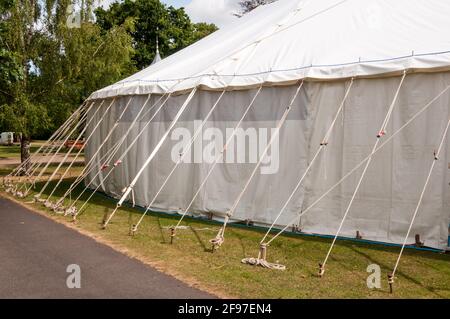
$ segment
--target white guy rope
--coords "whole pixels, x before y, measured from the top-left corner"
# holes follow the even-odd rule
[[[118,127],[120,122],[125,114],[129,108],[133,99],[133,96],[129,98],[129,99],[125,107],[120,114],[109,131],[107,135],[100,145],[95,153],[91,158],[88,165],[84,168],[89,170],[96,166],[93,165],[88,169],[88,167],[89,163],[93,163],[98,155],[100,151],[112,135],[117,127]],[[92,180],[83,190],[78,196],[75,200],[71,207],[71,209],[81,197],[92,182]],[[120,147],[120,145],[114,146],[114,151],[110,154],[105,162],[107,163],[113,157],[115,153]],[[141,108],[141,111],[145,107],[150,98],[150,94]],[[96,174],[93,179],[95,179],[101,172],[103,168],[100,168]],[[69,189],[71,189],[74,184],[78,183],[76,180]],[[126,139],[126,135],[122,136],[122,140]],[[80,174],[84,176],[84,173]],[[80,177],[80,183],[82,180]]]
[[[54,193],[66,176],[69,171],[80,155],[83,151],[85,147],[81,147],[78,151],[76,155],[68,166],[51,192],[47,199],[50,199]],[[94,126],[94,127],[84,141],[84,145],[87,145],[94,133],[103,120],[109,109],[107,108],[100,118]],[[85,131],[86,131],[89,125],[95,118],[98,112],[99,112],[105,101],[103,99],[99,106],[96,107],[96,110],[92,116],[91,119],[88,124],[86,124],[84,132]]]
[[[152,121],[160,111],[165,105],[170,98],[173,93],[166,93],[156,102],[152,106],[149,111],[144,114],[141,119],[143,119],[162,99],[167,94],[166,98],[151,117],[133,140],[119,158],[116,162],[121,162],[146,130]],[[80,214],[82,210],[88,203],[102,184],[109,176],[113,171],[117,165],[113,165],[104,178],[102,183],[101,183],[93,190],[88,198],[79,210],[73,214],[74,220]],[[133,123],[129,128],[126,134],[121,139],[119,144],[116,148],[111,154],[105,162],[107,163],[112,160],[112,159],[125,141],[127,136],[131,131],[138,119],[137,116]],[[89,187],[94,181],[97,176],[101,173],[101,169],[97,173],[86,186],[82,193],[79,195],[72,205],[71,208],[73,211],[76,203],[80,198],[81,196]]]
[[[34,163],[34,167],[30,177],[29,177],[28,181],[34,186],[35,182],[41,177],[44,172],[54,159],[70,136],[74,132],[70,131],[73,129],[76,130],[76,128],[80,122],[82,122],[86,113],[88,103],[84,107],[70,123],[61,133],[60,137],[52,143],[51,147],[41,160]],[[32,177],[36,174],[44,163],[44,168],[40,171],[42,174],[38,174],[38,176]],[[25,181],[23,186],[27,186]]]
[[[92,161],[90,160],[85,166],[80,174],[70,186],[66,192],[64,193],[63,197],[59,199],[56,205],[58,205],[57,206],[64,201],[64,199],[68,194],[68,192],[71,192],[72,186],[77,183],[80,179],[82,180],[85,173],[90,165]],[[111,108],[115,101],[115,99],[113,99],[106,109],[102,116],[96,125],[93,129],[90,135],[91,137],[93,134],[99,126],[101,124]],[[88,142],[90,137],[86,140],[85,144],[86,146]],[[95,157],[100,148],[98,148],[94,156]],[[106,100],[103,100],[102,102],[102,103]],[[81,152],[81,148],[80,150],[79,154]],[[55,188],[59,187],[57,185]]]
[[[61,160],[56,168],[39,193],[37,197],[41,197],[44,192],[50,184],[50,183],[56,175],[57,173],[67,160],[78,142],[81,140],[88,127],[91,123],[94,120],[95,116],[99,110],[99,108],[98,107],[95,111],[93,116],[85,123],[84,127],[78,135],[74,142],[67,152],[63,159]],[[51,194],[50,197],[49,195],[45,201],[46,204],[50,199]],[[63,175],[62,175],[59,182],[56,184],[60,185],[59,184],[62,179]],[[74,160],[73,160],[69,167],[69,169],[74,161]],[[86,120],[87,118],[87,113],[86,115]],[[65,174],[68,171],[66,170]],[[81,153],[81,151],[77,153]]]
[[[94,113],[94,114],[90,119],[86,121],[84,127],[78,135],[74,142],[66,153],[62,160],[59,163],[57,167],[53,172],[49,179],[47,181],[43,188],[42,188],[37,196],[39,198],[43,193],[46,189],[64,163],[66,162],[69,156],[72,152],[78,142],[80,141],[91,122],[95,119],[95,116],[99,110],[99,108],[97,108]],[[91,109],[90,107],[86,114],[86,118],[87,120],[88,113]],[[48,200],[49,202],[50,197],[49,195],[47,199],[46,200],[46,204]],[[91,107],[95,104],[94,102],[93,102]]]
[[[186,208],[183,212],[181,217],[176,225],[172,231],[172,238],[174,237],[176,229],[179,227],[182,221],[193,203],[207,181],[212,172],[217,164],[223,157],[224,153],[235,135],[237,130],[240,126],[249,111],[254,104],[255,100],[259,95],[261,91],[263,86],[261,84],[256,92],[250,103],[245,110],[242,116],[233,130],[232,133],[224,145],[221,151],[214,161],[210,169],[190,202]]]
[[[303,211],[299,215],[293,219],[282,229],[275,234],[267,243],[268,245],[277,238],[288,229],[293,222],[307,213],[319,202],[350,176],[357,170],[369,159],[371,155],[370,155],[365,158],[346,174],[336,183],[331,187],[316,200]],[[450,89],[450,85],[449,85],[419,111],[409,120],[401,127],[397,130],[380,145],[375,152],[375,154],[379,152],[382,149],[397,135],[410,124],[421,114],[425,111],[440,97],[446,92]]]
[[[335,115],[318,149],[293,190],[269,228],[260,242],[261,245],[267,237],[286,208],[302,184],[304,179],[312,168],[316,160],[320,154],[327,146],[336,122],[343,110],[348,97],[351,90],[354,82],[354,78],[352,78],[348,87],[341,102]]]
[[[65,210],[65,208],[61,206],[68,195],[69,197],[69,205],[71,205],[72,201],[72,192],[83,180],[86,176],[88,176],[89,172],[87,172],[83,175],[80,175],[76,178],[81,178],[77,184],[72,187],[73,183],[64,194],[55,204],[54,210],[57,211]],[[98,162],[103,162],[111,153],[111,152],[115,150],[117,145],[118,145],[119,141],[114,144],[112,148],[108,150],[107,151],[104,155],[100,157],[100,161]]]
[[[399,85],[384,120],[378,133],[376,141],[370,154],[371,154],[366,164],[351,198],[349,203],[344,214],[338,229],[333,239],[332,243],[322,264],[319,264],[320,269],[319,272],[319,276],[322,277],[325,271],[325,267],[333,248],[340,233],[342,229],[343,225],[355,199],[357,194],[366,174],[379,143],[380,143],[381,139],[386,133],[386,128],[389,122],[392,113],[397,101],[399,94],[404,82],[406,75],[406,70],[402,77]]]
[[[35,177],[30,186],[25,192],[24,196],[26,196],[29,192],[33,186],[36,181],[40,179],[49,166],[53,161],[58,153],[61,151],[62,147],[64,147],[66,143],[70,137],[78,128],[84,121],[87,115],[87,114],[92,107],[94,103],[91,103],[86,112],[81,117],[79,121],[77,122],[61,144],[57,149],[53,156],[50,158],[44,167],[39,173],[37,177]],[[40,196],[36,196],[37,198]]]
[[[146,123],[134,139],[129,145],[116,162],[121,162],[132,148],[134,145],[145,131],[152,121],[165,105],[172,95],[174,93],[171,91],[163,94],[141,118],[141,120],[150,113],[157,104],[165,98],[165,99],[158,108],[152,116]],[[77,215],[81,212],[81,208],[77,213],[75,206],[77,202],[81,197],[84,192],[88,189],[95,179],[101,172],[101,169],[97,173],[86,186],[82,192],[72,204],[69,210],[73,212],[73,217],[75,221]],[[120,141],[119,145],[117,147],[108,158],[106,162],[107,164],[113,158],[120,148],[125,141],[128,135],[134,127],[138,120],[138,117],[136,116],[133,122],[130,126],[127,132]],[[91,194],[87,200],[82,206],[82,208],[86,206],[89,201],[102,184],[101,182]],[[112,167],[103,179],[104,182],[109,175],[110,175],[116,166],[117,165],[113,165]],[[176,82],[169,90],[173,90],[180,82]]]
[[[48,161],[49,156],[50,158],[53,151],[59,144],[57,143],[60,139],[64,139],[66,135],[69,131],[73,124],[78,120],[85,109],[86,105],[84,103],[80,108],[78,113],[78,110],[72,114],[72,116],[59,128],[62,128],[60,132],[56,136],[53,142],[49,143],[42,155],[40,160],[35,160],[37,161],[31,163],[29,176],[23,178],[31,182],[34,175],[37,171],[37,170],[43,163],[47,163]],[[21,188],[26,186],[26,182],[24,182]],[[19,169],[16,174],[21,173]],[[21,182],[20,177],[17,183]],[[38,154],[36,154],[36,158],[38,158]]]
[[[361,161],[352,169],[348,172],[336,183],[331,187],[310,205],[303,211],[299,215],[294,218],[283,228],[276,233],[267,243],[268,245],[286,231],[290,226],[294,222],[300,217],[307,213],[319,202],[330,193],[350,176],[364,164],[374,154],[368,156]],[[450,85],[445,88],[437,95],[431,100],[421,109],[416,113],[403,125],[398,129],[390,136],[379,146],[375,152],[375,154],[379,152],[382,149],[396,136],[407,127],[419,116],[424,112],[437,100],[445,93],[450,89]]]
[[[52,141],[57,140],[60,134],[64,129],[73,119],[78,113],[78,111],[85,105],[83,104],[78,107],[78,108],[75,112],[71,114],[67,120],[53,133],[47,141],[40,146],[36,152],[35,152],[28,158],[23,162],[21,163],[9,173],[6,177],[16,176],[20,171],[22,167],[32,161],[35,157],[41,153],[45,154],[52,144]]]
[[[253,178],[258,170],[268,151],[275,139],[279,134],[280,130],[284,124],[292,108],[294,103],[298,96],[302,87],[303,87],[304,82],[302,79],[294,94],[289,104],[286,108],[275,129],[268,144],[267,144],[253,170],[246,182],[243,188],[237,197],[230,210],[227,213],[223,225],[215,238],[210,240],[210,242],[213,246],[213,251],[218,248],[223,244],[226,227],[231,216],[233,216],[236,209],[239,203],[249,186]]]
[[[190,151],[193,144],[198,136],[201,132],[204,126],[221,100],[226,91],[224,89],[200,125],[195,132],[186,148],[183,148],[183,152],[177,162],[174,166],[157,192],[138,221],[132,228],[131,232],[134,233],[136,232],[139,226],[159,195],[175,171],[178,166],[182,163],[184,159]]]
[[[436,163],[439,159],[439,156],[443,147],[444,142],[447,136],[450,124],[450,119],[449,119],[441,139],[438,149],[434,154],[433,161],[430,168],[424,185],[416,207],[414,212],[407,232],[404,240],[399,254],[392,272],[389,276],[388,281],[391,288],[392,293],[392,285],[394,281],[396,272],[398,268],[400,261],[413,225],[421,205],[431,177],[433,171]]]
[[[101,227],[106,228],[106,227],[115,214],[117,210],[128,196],[132,192],[135,185],[144,171],[148,166],[155,156],[170,133],[173,128],[177,123],[184,111],[187,107],[197,91],[197,85],[191,92],[177,113],[166,131],[147,159],[130,184],[126,189],[122,196],[118,202],[113,212],[112,212]],[[134,197],[134,194],[131,195]]]

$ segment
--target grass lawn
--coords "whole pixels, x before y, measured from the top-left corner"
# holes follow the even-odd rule
[[[318,262],[322,261],[332,240],[322,238],[303,236],[282,236],[268,248],[268,261],[283,263],[288,267],[286,271],[271,270],[242,264],[241,259],[245,257],[256,257],[258,253],[258,244],[263,235],[259,230],[232,226],[228,228],[224,245],[216,253],[211,253],[208,240],[215,236],[219,228],[218,224],[206,221],[188,219],[182,224],[188,228],[179,231],[174,243],[170,245],[170,239],[168,227],[176,223],[177,218],[166,214],[152,213],[145,218],[134,238],[128,235],[130,226],[135,223],[142,213],[138,209],[122,208],[116,215],[106,230],[101,230],[100,225],[105,213],[111,212],[116,202],[100,194],[96,194],[85,211],[72,226],[110,245],[183,280],[220,296],[246,298],[450,298],[450,255],[446,254],[407,249],[402,259],[394,288],[394,293],[390,295],[386,279],[394,264],[399,252],[399,247],[389,247],[342,240],[338,241],[327,266],[327,271],[323,279],[317,278]],[[369,264],[379,264],[382,270],[382,288],[372,290],[367,288],[366,281],[369,274],[366,270]],[[40,204],[28,204],[56,220],[70,224],[70,218],[55,214]],[[67,189],[74,177],[64,181],[52,200],[55,200]],[[44,193],[49,194],[54,187],[49,186]],[[32,198],[32,194],[21,201],[26,202]],[[75,172],[80,171],[82,167],[76,167]]]
[[[20,158],[20,144],[15,143],[14,145],[10,146],[8,146],[0,145],[0,159],[5,158]],[[37,151],[40,146],[36,143],[32,143],[30,149],[30,151],[32,154]]]
[[[8,146],[0,145],[0,159],[11,158],[20,158],[21,153],[20,152],[20,144],[16,143],[14,145],[10,146]],[[37,140],[38,141],[34,141],[31,143],[30,150],[31,154],[34,154],[45,141],[41,141]],[[64,147],[62,147],[60,151],[60,153],[64,153],[68,151],[68,148]],[[71,153],[75,153],[78,151],[73,149]]]

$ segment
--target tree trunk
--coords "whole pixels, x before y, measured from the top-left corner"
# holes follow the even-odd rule
[[[30,155],[30,139],[27,135],[22,134],[20,145],[21,149],[21,161],[22,163],[26,161],[28,162],[24,165],[23,165],[21,174],[26,176],[29,172],[30,166],[31,166],[31,162],[29,161]]]

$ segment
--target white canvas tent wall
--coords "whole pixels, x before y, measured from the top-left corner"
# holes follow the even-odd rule
[[[408,72],[388,127],[388,134],[400,127],[416,112],[450,84],[450,3],[437,0],[343,0],[316,0],[306,1],[280,0],[272,4],[259,8],[230,26],[126,79],[92,94],[90,100],[117,99],[108,120],[103,123],[86,150],[87,159],[102,142],[130,96],[134,97],[132,105],[102,152],[112,147],[126,130],[148,95],[152,93],[151,102],[156,102],[160,95],[169,92],[174,94],[124,161],[101,186],[102,190],[118,198],[133,178],[162,136],[190,91],[199,88],[176,127],[188,129],[193,135],[195,120],[202,120],[222,90],[228,90],[207,125],[217,136],[234,126],[259,87],[263,87],[242,127],[259,129],[259,139],[270,139],[270,133],[294,93],[299,80],[304,79],[305,83],[279,136],[279,170],[274,174],[257,174],[233,216],[237,220],[251,220],[259,224],[270,225],[308,164],[327,130],[351,78],[355,80],[339,124],[335,128],[329,145],[278,222],[277,226],[284,226],[339,179],[369,154],[374,138],[398,86],[404,70]],[[357,230],[367,239],[401,244],[410,223],[412,213],[423,185],[429,161],[449,117],[450,94],[445,94],[374,158],[341,234],[353,238]],[[411,235],[419,234],[425,245],[442,249],[447,246],[448,226],[450,222],[449,149],[446,142]],[[218,165],[191,209],[193,214],[214,213],[216,218],[222,217],[238,195],[255,164],[247,163],[225,163]],[[304,232],[324,234],[335,233],[359,176],[359,172],[346,181],[297,222]],[[211,163],[182,163],[154,204],[153,210],[173,212],[185,208],[204,177]],[[164,144],[135,187],[135,200],[138,205],[145,206],[152,198],[175,163],[170,159],[176,142],[173,135]],[[131,141],[145,124],[144,118],[126,140]],[[269,137],[262,136],[265,128],[269,128]],[[97,185],[104,180],[100,177],[93,182]]]

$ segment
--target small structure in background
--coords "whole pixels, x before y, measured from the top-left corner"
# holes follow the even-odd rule
[[[0,135],[0,145],[5,145],[12,146],[14,143],[14,133],[12,132],[2,132]]]
[[[80,150],[84,148],[84,141],[81,141],[69,140],[65,142],[64,146],[67,148],[72,148],[76,150]]]

